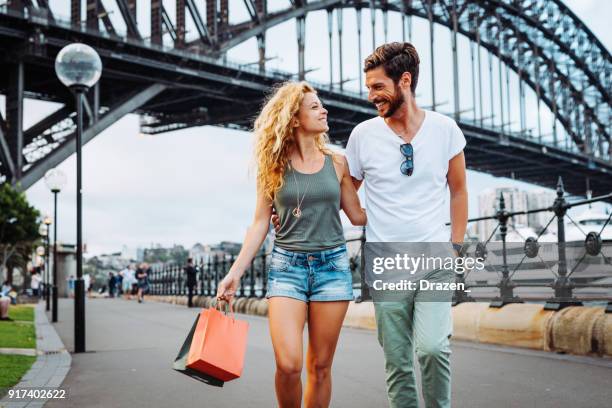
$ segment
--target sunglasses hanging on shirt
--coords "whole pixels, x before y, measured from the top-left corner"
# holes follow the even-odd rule
[[[400,169],[401,173],[407,176],[411,176],[414,169],[413,152],[414,154],[413,147],[409,142],[404,144],[400,145],[400,151],[405,158],[405,161],[401,163]]]

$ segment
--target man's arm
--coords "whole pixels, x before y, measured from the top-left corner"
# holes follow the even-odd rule
[[[362,184],[363,180],[359,180],[354,177],[351,176],[352,181],[356,191],[358,191]]]
[[[465,233],[467,228],[468,210],[468,197],[466,179],[465,159],[463,151],[452,158],[449,162],[449,167],[447,175],[447,179],[450,192],[450,207],[451,229],[451,239],[452,243],[463,244]]]

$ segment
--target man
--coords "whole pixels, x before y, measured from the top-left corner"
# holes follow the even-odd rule
[[[376,107],[379,116],[357,125],[347,141],[346,156],[356,189],[365,184],[365,204],[368,216],[366,238],[368,242],[391,242],[414,243],[452,241],[457,251],[462,243],[467,225],[467,195],[464,154],[465,138],[455,121],[438,113],[421,109],[416,105],[415,94],[419,72],[419,57],[413,44],[396,42],[380,46],[365,61],[366,85],[369,91],[368,98]],[[395,408],[418,407],[413,355],[415,348],[420,363],[423,397],[427,407],[451,407],[450,336],[452,328],[450,302],[419,301],[419,291],[402,302],[375,302],[375,309],[379,341],[384,350],[389,405]],[[447,184],[450,191],[451,233],[449,237],[444,225]]]
[[[188,307],[190,308],[194,306],[192,300],[195,286],[197,285],[196,270],[194,266],[193,267],[193,262],[192,258],[188,258],[187,264],[184,269],[187,278],[186,282],[188,291]]]
[[[113,272],[109,272],[108,286],[109,288],[109,296],[110,298],[114,298],[115,297],[116,287],[117,281],[115,276]]]
[[[116,289],[117,297],[122,297],[123,293],[123,275],[120,270],[119,272],[117,272],[115,276],[116,284]],[[85,280],[85,276],[84,274],[83,279],[87,285],[87,281]]]

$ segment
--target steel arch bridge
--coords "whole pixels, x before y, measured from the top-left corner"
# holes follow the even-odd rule
[[[54,11],[54,0],[8,0],[0,8],[0,45],[3,73],[0,77],[0,92],[6,97],[6,118],[0,118],[0,180],[19,184],[26,189],[75,151],[74,109],[69,92],[54,78],[53,61],[60,48],[71,41],[82,41],[95,47],[101,55],[105,69],[100,83],[90,91],[85,108],[89,121],[84,137],[84,144],[129,112],[141,113],[141,131],[152,134],[195,126],[212,125],[249,129],[256,110],[270,86],[282,80],[307,77],[305,43],[308,16],[327,12],[329,47],[329,83],[315,83],[330,112],[330,138],[342,145],[354,125],[376,113],[360,91],[363,87],[361,74],[357,91],[348,89],[343,64],[343,36],[347,38],[346,9],[357,16],[355,28],[359,46],[355,64],[362,64],[362,16],[369,16],[373,47],[388,39],[389,15],[401,20],[401,40],[411,40],[415,17],[429,23],[430,50],[420,50],[422,57],[429,55],[431,73],[421,73],[435,78],[434,25],[446,26],[451,34],[453,90],[453,115],[468,138],[466,153],[468,168],[500,176],[505,176],[553,188],[561,175],[569,192],[580,195],[589,190],[596,195],[612,191],[611,90],[612,60],[610,53],[584,24],[559,0],[368,0],[231,0],[70,0],[70,18],[64,18]],[[298,72],[282,72],[268,68],[266,50],[267,34],[273,28],[295,20]],[[23,129],[24,97],[59,102],[64,106],[28,129]],[[226,56],[235,47],[255,37],[260,58],[252,66],[233,63]],[[467,38],[470,45],[470,72],[459,74],[458,38]],[[537,132],[527,128],[526,91],[535,94],[537,110]],[[471,115],[462,109],[459,83],[471,78]],[[543,134],[543,109],[553,117],[551,135]],[[438,110],[443,104],[436,99],[436,81],[431,81],[431,109]],[[149,32],[145,32],[140,23],[143,5],[148,8]],[[488,58],[489,86],[484,81],[481,52]],[[240,7],[246,18],[242,21],[231,21],[230,14]],[[510,71],[518,89],[518,97],[511,101]],[[511,108],[518,110],[519,126],[511,126]],[[383,38],[376,38],[378,22],[382,14]]]

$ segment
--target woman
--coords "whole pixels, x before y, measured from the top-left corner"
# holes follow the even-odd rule
[[[142,303],[144,300],[144,293],[146,293],[148,288],[148,277],[151,272],[149,265],[146,263],[142,263],[136,272],[137,285],[138,289],[137,294],[138,303]]]
[[[306,407],[328,407],[331,399],[331,366],[337,342],[349,301],[353,299],[351,274],[339,212],[341,207],[354,225],[365,225],[366,218],[351,180],[346,159],[327,150],[327,113],[313,88],[305,82],[283,84],[267,101],[255,123],[257,173],[257,200],[254,220],[246,235],[240,254],[219,286],[217,296],[221,300],[231,301],[239,285],[242,276],[260,247],[268,231],[273,207],[280,217],[280,228],[276,235],[268,279],[269,325],[276,361],[275,389],[280,408],[301,406],[302,392],[301,379],[303,347],[302,342],[304,324],[308,323],[307,381],[304,398]]]

